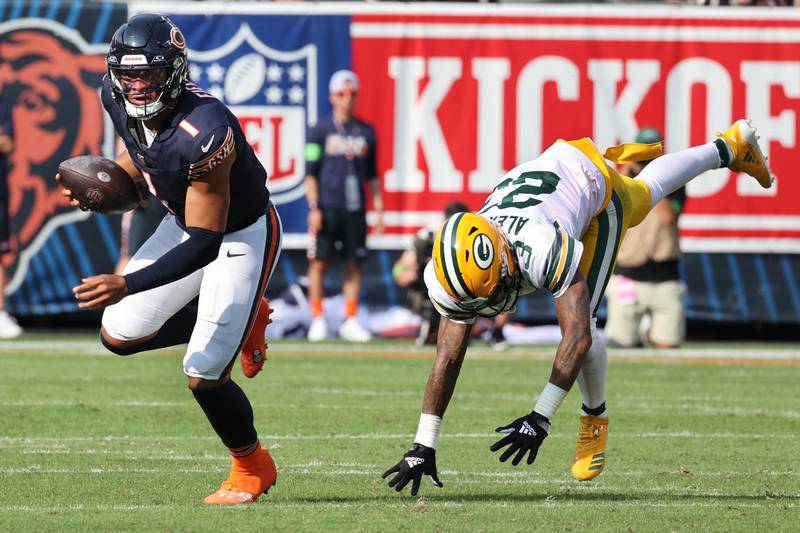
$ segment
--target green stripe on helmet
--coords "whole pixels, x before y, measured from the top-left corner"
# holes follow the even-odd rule
[[[442,262],[441,267],[443,276],[447,283],[449,288],[449,292],[457,295],[458,293],[449,276],[446,262],[448,257],[446,253],[445,244],[446,239],[445,234],[449,220],[447,220],[443,226],[441,232],[441,236],[439,246],[440,246],[439,253]]]
[[[447,221],[442,229],[442,237],[440,240],[440,255],[442,262],[442,272],[452,294],[461,297],[461,292],[468,294],[462,277],[458,268],[457,255],[454,244],[458,226],[465,213],[459,213]],[[464,290],[459,290],[455,283],[460,283]],[[451,279],[450,269],[454,274],[456,280]]]
[[[453,266],[453,271],[467,298],[475,297],[470,292],[468,287],[463,278],[459,267],[458,260],[457,242],[456,238],[458,229],[461,222],[466,213],[459,213],[453,225],[451,232],[451,242],[453,243],[450,247],[450,255]]]

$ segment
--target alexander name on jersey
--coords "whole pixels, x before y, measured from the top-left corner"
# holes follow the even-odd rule
[[[566,291],[579,267],[583,249],[580,239],[594,216],[602,209],[608,185],[603,175],[581,151],[564,142],[556,142],[537,159],[522,164],[508,172],[493,190],[478,214],[493,221],[503,228],[514,251],[522,276],[520,294],[524,295],[540,289],[550,291],[556,299]],[[454,321],[468,323],[474,321],[475,313],[463,308],[449,296],[437,279],[432,261],[426,267],[424,277],[431,301],[441,314]]]

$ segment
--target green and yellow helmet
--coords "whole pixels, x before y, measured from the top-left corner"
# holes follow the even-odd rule
[[[518,267],[505,233],[493,221],[472,213],[458,213],[446,219],[437,233],[433,248],[434,269],[438,280],[450,297],[464,307],[484,316],[492,316],[513,308],[518,294],[520,279]]]

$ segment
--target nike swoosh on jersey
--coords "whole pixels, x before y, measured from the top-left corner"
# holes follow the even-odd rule
[[[205,153],[208,151],[214,139],[215,135],[212,135],[211,139],[210,139],[206,145],[202,146],[201,147],[202,152]]]
[[[237,257],[247,255],[244,253],[234,254],[233,255],[229,249],[226,254],[228,258]]]

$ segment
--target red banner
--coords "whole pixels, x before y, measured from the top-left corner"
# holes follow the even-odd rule
[[[796,149],[800,100],[800,15],[791,10],[733,11],[657,8],[595,9],[583,5],[570,8],[461,9],[448,7],[411,12],[354,15],[351,26],[353,65],[362,82],[358,113],[378,127],[380,173],[383,177],[386,221],[392,234],[406,234],[437,220],[444,204],[458,198],[476,210],[502,174],[521,162],[532,159],[558,138],[592,137],[600,148],[633,139],[640,127],[651,126],[664,132],[667,152],[706,142],[740,116],[752,119],[778,179],[775,188],[763,191],[753,179],[723,170],[708,173],[689,184],[687,209],[681,223],[685,251],[800,252],[800,182],[794,174],[800,166],[800,154]]]

